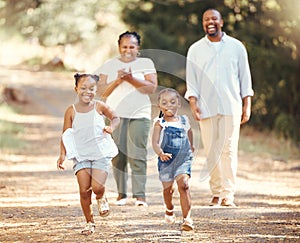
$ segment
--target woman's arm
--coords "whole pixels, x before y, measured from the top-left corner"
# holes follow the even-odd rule
[[[158,84],[157,78],[157,74],[155,73],[147,74],[143,77],[146,79],[140,79],[132,76],[131,70],[128,71],[130,72],[123,71],[121,75],[122,80],[126,81],[133,85],[138,91],[144,94],[150,94],[154,93],[157,87],[157,82]]]
[[[112,93],[114,89],[120,85],[123,81],[122,79],[118,78],[114,81],[108,84],[107,83],[107,77],[109,76],[102,74],[100,74],[99,77],[100,77],[98,87],[98,92],[97,92],[99,96],[103,99],[105,99]]]

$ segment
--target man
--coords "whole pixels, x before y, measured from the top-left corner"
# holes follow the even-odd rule
[[[218,205],[235,207],[234,198],[238,158],[238,145],[240,125],[248,121],[251,113],[251,97],[253,93],[251,81],[251,77],[246,48],[240,41],[227,35],[222,31],[223,21],[221,14],[216,9],[207,9],[203,15],[203,28],[206,34],[203,38],[192,44],[187,53],[187,67],[186,71],[187,91],[184,97],[189,100],[191,110],[194,117],[200,123],[201,135],[204,148],[207,160],[207,167],[209,171],[210,179],[209,183],[212,194],[212,199],[209,206],[214,206]]]

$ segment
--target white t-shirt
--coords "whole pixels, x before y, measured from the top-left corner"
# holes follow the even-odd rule
[[[133,119],[144,118],[151,119],[151,102],[149,96],[146,94],[141,93],[141,92],[128,82],[124,81],[111,93],[107,99],[106,103],[116,112],[119,117],[128,118],[135,118]],[[156,72],[153,61],[148,58],[138,58],[131,62],[126,63],[119,60],[119,58],[114,58],[104,63],[95,73],[98,75],[100,74],[107,75],[107,84],[117,79],[118,74],[118,70],[123,69],[127,71],[131,70],[133,77],[141,79],[145,79],[145,75],[153,73],[157,73]]]

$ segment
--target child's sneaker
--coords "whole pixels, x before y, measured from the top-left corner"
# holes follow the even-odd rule
[[[184,231],[189,231],[194,230],[193,221],[191,218],[187,218],[183,219],[183,224],[182,222],[181,229]]]

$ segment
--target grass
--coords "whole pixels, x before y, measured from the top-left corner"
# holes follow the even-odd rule
[[[279,137],[274,132],[270,131],[262,131],[264,132],[257,131],[250,127],[244,126],[241,130],[241,134],[239,142],[239,150],[252,154],[255,156],[266,157],[271,158],[275,160],[282,160],[284,161],[300,159],[300,154],[299,149],[291,140],[287,140]]]
[[[2,119],[0,119],[0,151],[11,152],[13,152],[19,149],[24,147],[25,143],[25,142],[20,139],[18,135],[21,134],[24,130],[23,126],[17,123],[9,121]],[[7,117],[13,114],[17,112],[12,108],[5,104],[0,104],[0,113],[2,117]]]

